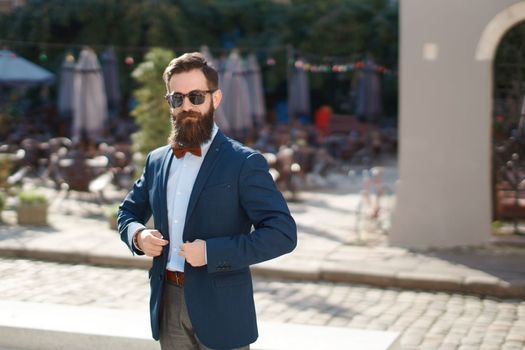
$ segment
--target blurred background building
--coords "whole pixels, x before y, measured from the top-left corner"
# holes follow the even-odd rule
[[[524,216],[523,203],[525,186],[523,160],[524,156],[521,109],[525,91],[525,79],[523,61],[523,22],[525,18],[525,2],[516,0],[475,0],[458,2],[454,0],[405,0],[400,2],[400,126],[399,135],[401,139],[399,157],[400,182],[397,191],[397,202],[390,239],[393,244],[413,247],[475,245],[487,243],[491,237],[492,221],[510,219],[516,222]]]

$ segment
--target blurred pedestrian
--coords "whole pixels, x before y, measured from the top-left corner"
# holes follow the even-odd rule
[[[160,340],[161,349],[247,349],[258,337],[251,276],[249,266],[291,252],[296,245],[296,225],[281,194],[277,189],[268,171],[268,166],[262,155],[224,136],[214,122],[214,112],[221,102],[222,93],[218,85],[218,74],[199,53],[188,53],[172,60],[164,72],[167,93],[166,98],[170,107],[172,127],[168,145],[155,150],[148,155],[143,173],[120,206],[118,221],[121,238],[135,254],[144,254],[154,257],[150,274],[151,294],[150,307],[153,338]],[[144,226],[152,214],[155,227],[151,229]]]

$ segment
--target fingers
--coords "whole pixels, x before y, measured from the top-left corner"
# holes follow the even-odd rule
[[[159,231],[155,230],[145,230],[141,232],[142,236],[142,242],[144,253],[148,256],[154,257],[162,254],[162,250],[164,246],[166,246],[169,242],[166,240],[164,240],[162,235]]]
[[[144,230],[146,231],[143,237],[143,242],[153,244],[151,245],[163,246],[167,245],[169,243],[168,241],[163,239],[163,237],[159,231],[155,230]]]
[[[206,264],[205,257],[205,241],[199,239],[192,242],[188,242],[181,245],[179,250],[178,255],[185,258],[190,265],[195,267],[202,266]]]
[[[185,244],[183,244],[177,254],[185,259],[189,264],[193,266],[192,263],[192,258],[191,249],[188,249],[188,247],[186,247],[186,252],[184,249]]]
[[[182,244],[179,249],[178,255],[186,258],[187,251],[184,250],[187,249],[188,249],[187,244]]]
[[[145,249],[144,252],[147,256],[153,257],[160,256],[162,253],[162,249],[159,249],[151,248],[149,249]]]
[[[161,233],[157,230],[149,230],[150,234],[155,237],[158,238],[162,239],[163,237]]]
[[[192,243],[191,243],[188,241],[185,242],[187,243],[184,243],[180,246],[179,250],[178,255],[183,257],[189,262],[191,261],[187,260],[190,258],[192,250]]]

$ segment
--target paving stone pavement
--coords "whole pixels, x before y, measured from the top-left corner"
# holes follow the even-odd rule
[[[254,278],[255,298],[259,319],[264,321],[348,327],[362,329],[398,331],[403,333],[401,341],[403,350],[421,349],[488,350],[516,350],[525,348],[525,300],[485,298],[440,292],[424,292],[389,288],[385,289],[345,283],[313,282]],[[20,301],[139,310],[147,312],[149,293],[146,272],[142,269],[103,267],[54,263],[31,260],[0,258],[0,299],[7,301]]]
[[[258,277],[254,279],[255,296],[259,319],[267,321],[348,327],[403,332],[402,349],[451,349],[460,350],[525,349],[525,299],[482,298],[450,293],[449,290],[494,295],[503,288],[511,296],[515,290],[521,296],[525,286],[525,251],[488,248],[418,252],[388,246],[380,227],[366,227],[366,234],[355,233],[355,211],[359,202],[359,177],[346,177],[341,188],[300,193],[302,201],[289,204],[299,229],[299,244],[294,253],[266,263],[261,267],[272,279]],[[70,259],[97,264],[117,263],[128,268],[114,268],[74,264],[62,264],[10,258],[0,258],[0,300],[21,301],[140,310],[147,312],[149,293],[145,269],[149,264],[148,260],[130,256],[114,231],[109,230],[102,214],[103,208],[93,200],[74,194],[67,200],[50,191],[53,201],[50,218],[51,226],[46,228],[29,228],[16,225],[12,203],[8,203],[8,210],[1,215],[6,223],[0,226],[0,252],[5,256],[28,256],[66,261]],[[346,282],[363,282],[387,287],[383,289]],[[437,292],[414,291],[412,288],[447,291]],[[121,194],[116,193],[108,199],[118,199]],[[274,279],[280,276],[292,279]],[[388,287],[409,288],[403,290]]]
[[[293,253],[253,266],[253,271],[261,276],[276,278],[290,278],[317,281],[364,283],[377,286],[465,293],[525,299],[525,249],[491,246],[451,250],[417,251],[388,246],[387,235],[389,210],[383,210],[380,223],[362,219],[357,225],[357,211],[361,198],[359,194],[361,179],[359,175],[342,174],[332,174],[327,180],[335,186],[299,192],[300,201],[288,203],[298,226],[298,245]],[[104,207],[84,194],[74,193],[68,198],[45,186],[41,190],[46,191],[52,202],[49,215],[49,226],[43,228],[17,226],[12,196],[8,202],[7,210],[1,213],[4,224],[0,223],[0,256],[38,259],[74,263],[86,263],[102,265],[149,268],[151,262],[146,258],[133,257],[121,241],[115,231],[111,230],[103,214]],[[385,167],[384,180],[391,189],[398,174],[395,166]],[[104,194],[110,202],[120,202],[126,192],[113,190]],[[384,203],[387,209],[393,204],[394,196],[389,196]]]

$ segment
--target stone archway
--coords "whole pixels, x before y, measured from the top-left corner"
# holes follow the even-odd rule
[[[496,15],[485,28],[478,43],[474,58],[478,61],[493,61],[498,46],[506,32],[515,25],[524,20],[525,20],[525,2],[521,2],[510,6]]]
[[[490,117],[492,127],[491,138],[492,143],[491,162],[491,184],[492,206],[493,234],[497,232],[504,233],[519,232],[518,224],[523,215],[523,209],[516,199],[522,197],[523,192],[519,189],[524,165],[523,156],[523,139],[515,136],[519,134],[518,120],[525,91],[524,73],[525,69],[523,38],[525,19],[525,2],[520,2],[509,7],[498,13],[486,26],[477,45],[475,60],[488,62],[492,68],[489,74],[493,96],[491,100]],[[519,158],[513,158],[517,154]]]
[[[505,38],[506,34],[516,26],[525,21],[525,2],[519,2],[508,7],[496,14],[486,26],[483,31],[476,48],[475,57],[475,61],[484,61],[489,63],[492,68],[489,74],[490,78],[490,86],[493,87],[495,83],[497,71],[495,65],[496,55],[500,45]],[[496,205],[498,201],[495,197],[497,193],[496,187],[496,174],[494,168],[495,159],[493,154],[491,162],[492,166],[491,177],[492,175],[491,184],[493,193],[492,202],[493,206],[492,211],[492,215],[493,221],[497,213]],[[494,100],[491,98],[491,110],[490,121],[493,118]],[[495,137],[492,134],[491,138]]]

